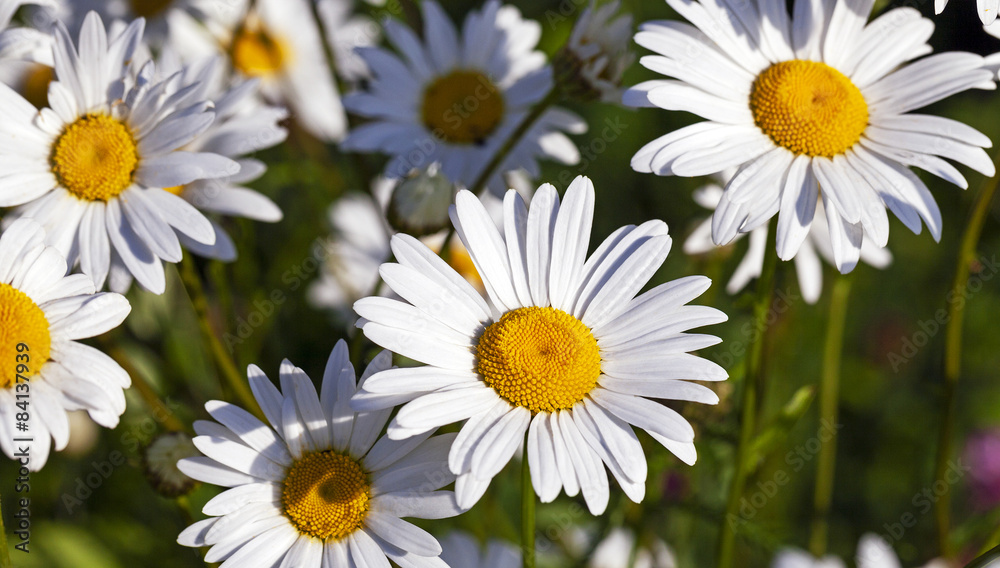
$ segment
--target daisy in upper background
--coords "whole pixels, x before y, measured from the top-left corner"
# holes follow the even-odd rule
[[[288,105],[297,122],[309,133],[324,141],[340,141],[346,133],[347,122],[336,84],[327,59],[322,34],[313,15],[310,0],[234,0],[230,2],[216,2],[227,5],[227,9],[211,10],[203,21],[198,21],[189,15],[177,13],[172,19],[175,40],[171,45],[188,61],[196,61],[221,52],[227,56],[229,70],[238,77],[259,79],[261,92],[270,103]]]
[[[49,107],[39,110],[6,86],[0,85],[0,159],[6,166],[0,174],[0,206],[22,205],[15,215],[34,218],[47,228],[47,242],[65,254],[71,267],[77,263],[101,288],[110,275],[110,287],[118,292],[129,288],[133,275],[144,288],[159,294],[165,290],[163,261],[178,262],[183,255],[175,230],[200,243],[212,245],[216,238],[211,223],[186,201],[163,189],[187,184],[196,180],[232,176],[239,171],[239,163],[216,153],[178,151],[210,127],[215,119],[210,102],[195,97],[195,88],[178,84],[180,74],[160,83],[152,83],[153,65],[147,63],[133,80],[127,69],[142,35],[143,21],[139,19],[110,39],[99,16],[91,12],[81,29],[79,51],[61,24],[55,29],[55,80],[49,85]]]
[[[379,372],[363,385],[351,404],[358,410],[386,409],[403,403],[387,431],[393,440],[419,436],[442,425],[466,420],[449,456],[460,506],[467,509],[477,501],[527,437],[526,451],[533,487],[543,502],[552,502],[563,488],[571,496],[582,493],[592,514],[602,514],[610,496],[605,464],[635,503],[644,498],[647,467],[643,450],[632,426],[641,428],[689,465],[696,461],[693,427],[676,411],[650,399],[684,400],[714,404],[720,400],[712,390],[688,380],[719,381],[728,376],[717,364],[687,353],[719,343],[715,336],[683,333],[690,328],[727,321],[725,314],[711,307],[684,305],[709,288],[710,280],[697,276],[672,281],[634,298],[661,265],[672,243],[662,220],[617,230],[587,259],[595,197],[591,180],[579,176],[570,186],[561,207],[556,189],[547,183],[532,197],[530,211],[516,191],[508,191],[504,199],[503,236],[479,200],[469,190],[459,192],[451,218],[484,283],[488,300],[428,248],[407,234],[396,234],[390,242],[397,262],[381,266],[381,277],[404,301],[370,296],[354,304],[366,336],[375,343],[427,366]]]
[[[941,214],[928,188],[907,166],[918,167],[964,188],[969,184],[946,157],[991,177],[996,169],[983,148],[992,145],[988,138],[968,125],[946,118],[909,112],[970,88],[995,89],[994,76],[977,54],[953,52],[933,55],[904,66],[910,60],[929,53],[933,23],[911,8],[895,8],[866,25],[874,0],[796,0],[791,19],[784,0],[766,0],[744,4],[734,13],[715,3],[692,0],[668,0],[669,5],[694,25],[678,22],[651,22],[642,26],[635,42],[660,54],[639,60],[647,68],[677,79],[644,82],[625,93],[626,104],[689,111],[708,119],[660,137],[642,148],[631,160],[634,170],[665,175],[699,176],[739,167],[727,186],[713,217],[712,240],[721,245],[764,224],[777,213],[776,247],[780,259],[792,259],[807,236],[822,197],[836,265],[844,274],[855,267],[865,238],[880,248],[887,244],[889,228],[886,206],[913,232],[921,231],[921,218],[936,241],[941,237]]]
[[[820,259],[836,266],[829,230],[826,222],[823,205],[819,203],[817,207],[818,214],[814,220],[794,259],[795,269],[803,299],[813,305],[821,296],[823,280],[823,269]],[[749,232],[749,247],[726,286],[726,291],[731,294],[739,292],[752,280],[760,276],[764,264],[768,233],[768,226],[762,225]],[[718,248],[712,239],[712,220],[711,216],[700,223],[684,243],[684,252],[691,255],[708,253]],[[887,248],[879,248],[869,240],[863,240],[859,259],[875,268],[884,269],[892,262],[892,255]],[[696,202],[707,209],[715,210],[723,195],[723,187],[713,183],[696,190],[694,196]],[[717,179],[726,180],[731,178],[736,170],[728,170]],[[734,240],[739,240],[745,234],[739,233]]]
[[[988,29],[993,24],[997,17],[997,12],[1000,7],[1000,0],[976,0],[977,13],[982,23]],[[935,14],[941,14],[948,4],[949,0],[935,0],[934,5]]]
[[[481,180],[498,195],[506,189],[502,174],[523,168],[532,179],[539,175],[538,157],[552,159],[568,165],[579,162],[579,150],[563,132],[583,133],[587,124],[577,116],[557,107],[545,110],[493,168],[491,163],[537,104],[547,105],[553,88],[552,71],[543,53],[534,49],[542,32],[538,22],[523,20],[518,9],[492,0],[467,16],[460,35],[436,1],[421,2],[424,24],[423,40],[399,21],[387,18],[384,25],[387,38],[400,55],[377,47],[358,50],[374,76],[364,91],[345,96],[345,105],[350,112],[373,120],[354,128],[341,146],[346,150],[390,154],[384,175],[393,179],[403,177],[411,170],[439,162],[443,173],[453,184],[470,189]]]
[[[38,0],[31,2],[24,0],[0,0],[0,81],[15,89],[36,106],[40,107],[45,106],[48,85],[53,76],[53,39],[49,31],[53,20],[41,17],[29,20],[30,26],[11,26],[13,17],[18,10],[24,6],[44,7],[49,10],[58,4],[53,0]],[[36,14],[47,14],[47,12],[36,12]]]
[[[198,20],[204,20],[211,16],[221,17],[228,13],[234,18],[237,10],[232,2],[215,0],[71,0],[60,15],[70,31],[76,31],[87,13],[94,10],[106,21],[131,21],[138,18],[143,18],[147,21],[143,41],[156,50],[173,46],[177,40],[174,36],[174,23],[179,14]]]
[[[900,568],[901,564],[889,543],[881,537],[872,533],[867,533],[859,540],[856,559],[856,568]],[[788,549],[779,553],[772,564],[772,568],[845,568],[845,563],[838,558],[830,555],[818,560],[806,552],[792,549]],[[950,568],[951,564],[940,558],[927,563],[923,568]]]
[[[520,549],[512,544],[493,539],[488,542],[484,551],[476,539],[467,533],[452,532],[440,541],[443,551],[440,557],[450,568],[518,568],[522,566],[522,557]]]
[[[47,460],[51,450],[62,451],[67,445],[71,433],[67,411],[86,410],[92,420],[107,428],[115,428],[126,407],[124,391],[132,383],[129,375],[112,359],[96,349],[78,342],[107,332],[121,324],[132,308],[124,297],[113,293],[96,293],[93,281],[84,274],[67,275],[67,262],[59,251],[45,244],[45,231],[35,220],[16,220],[0,236],[0,360],[6,362],[0,370],[0,447],[9,458],[16,459],[15,437],[30,437],[30,460],[26,465],[32,471],[39,471]],[[19,422],[27,424],[27,431],[21,430]]]
[[[353,83],[368,78],[370,74],[366,64],[355,49],[359,47],[368,47],[376,45],[381,37],[381,27],[368,17],[355,13],[355,3],[351,0],[316,0],[316,11],[321,23],[327,43],[333,51],[335,71],[342,79]]]
[[[598,99],[607,103],[620,103],[622,99],[621,83],[624,72],[635,61],[635,54],[628,48],[633,31],[633,19],[631,14],[625,14],[613,19],[618,10],[620,2],[616,0],[598,7],[596,0],[592,0],[575,25],[567,43],[554,58],[553,64],[559,86],[567,96],[584,100]]]
[[[448,220],[447,211],[454,198],[455,188],[432,164],[426,171],[414,173],[402,180],[390,180],[380,177],[373,181],[371,195],[355,192],[347,193],[330,207],[328,217],[333,231],[331,253],[322,266],[319,279],[311,285],[308,296],[313,306],[333,310],[339,318],[352,324],[356,317],[352,308],[354,302],[366,296],[375,295],[378,287],[380,266],[391,258],[390,238],[397,230],[418,235],[422,242],[436,252],[441,250],[448,232],[442,223]],[[448,245],[448,263],[480,292],[485,292],[482,281],[460,239],[453,234]],[[479,196],[494,222],[502,223],[502,201],[488,193]],[[506,180],[524,196],[531,196],[524,176],[511,174]],[[381,295],[389,294],[389,290],[381,289]]]
[[[444,566],[436,557],[443,551],[436,538],[400,517],[436,519],[458,515],[454,492],[438,490],[455,480],[446,465],[447,453],[456,435],[430,436],[431,432],[403,443],[379,436],[392,410],[354,413],[348,404],[356,389],[356,376],[344,341],[339,341],[328,360],[319,395],[309,376],[286,360],[280,367],[280,392],[256,365],[249,368],[250,386],[269,423],[265,424],[243,409],[221,401],[210,401],[205,408],[219,422],[196,421],[194,443],[206,456],[181,460],[177,467],[196,480],[231,488],[209,501],[202,511],[212,517],[195,523],[182,532],[177,541],[184,546],[209,546],[205,562],[223,562],[222,568],[268,568],[275,566],[300,568],[390,566],[386,558],[401,566]],[[358,381],[362,387],[373,374],[391,367],[391,354],[383,351],[372,361]]]
[[[239,164],[239,172],[232,176],[201,180],[164,189],[179,196],[203,212],[239,217],[265,222],[278,222],[284,216],[273,200],[243,185],[261,177],[268,168],[262,161],[247,157],[254,152],[275,146],[287,138],[287,130],[278,124],[289,115],[285,108],[266,105],[257,96],[259,83],[257,79],[241,80],[229,88],[227,78],[218,58],[212,58],[181,68],[180,85],[198,85],[195,97],[213,101],[215,118],[211,126],[181,149],[190,152],[209,152],[230,158]],[[199,255],[231,262],[238,255],[233,241],[219,223],[211,220],[216,240],[211,244],[202,243],[180,232],[176,235],[184,247]]]

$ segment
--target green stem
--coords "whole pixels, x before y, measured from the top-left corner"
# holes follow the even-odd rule
[[[727,568],[732,565],[735,543],[735,531],[737,524],[742,522],[738,516],[739,503],[742,496],[750,463],[747,463],[756,428],[758,401],[758,392],[762,385],[764,374],[764,360],[765,331],[767,327],[767,317],[772,305],[777,258],[773,230],[771,230],[761,275],[758,280],[753,308],[755,329],[759,334],[750,345],[747,357],[747,370],[744,381],[739,443],[737,447],[733,477],[731,482],[725,515],[722,520],[719,548],[718,568]]]
[[[264,420],[263,414],[249,387],[248,381],[238,370],[234,361],[221,342],[213,329],[209,315],[209,304],[200,279],[197,273],[190,255],[185,255],[181,262],[181,277],[187,290],[198,318],[200,327],[218,368],[230,387],[243,404],[247,410],[255,414],[259,419]]]
[[[996,528],[991,534],[985,541],[982,547],[979,552],[979,555],[983,555],[990,551],[991,547],[997,546],[999,553],[1000,551],[1000,541],[1000,523]]]
[[[522,500],[521,504],[522,522],[522,551],[524,568],[535,568],[535,503],[536,499],[531,479],[529,462],[527,452],[527,433],[525,439],[525,451],[522,463]]]
[[[998,185],[998,177],[993,177],[984,181],[965,229],[958,254],[954,278],[948,302],[948,318],[945,325],[944,392],[941,411],[942,415],[934,480],[945,480],[951,456],[957,410],[956,392],[961,369],[962,337],[962,328],[966,303],[964,292],[968,283],[971,264],[975,261],[976,249],[986,217]],[[954,555],[949,538],[951,493],[947,491],[935,503],[935,513],[937,536],[942,556],[949,559]],[[995,162],[1000,162],[999,153]]]
[[[12,568],[13,566],[11,561],[5,527],[3,522],[2,509],[2,498],[0,498],[0,568]]]
[[[490,179],[501,165],[503,161],[520,140],[543,114],[550,107],[560,100],[561,96],[558,89],[553,88],[544,99],[534,106],[493,157],[475,181],[468,187],[478,195],[484,190]]]
[[[996,546],[995,548],[990,549],[968,564],[965,568],[986,568],[993,565],[1000,557],[1000,546]]]
[[[837,275],[830,298],[820,390],[820,412],[821,428],[832,428],[838,421],[838,410],[842,352],[847,308],[851,284],[850,275],[843,276]],[[810,542],[810,552],[817,558],[822,557],[827,551],[829,515],[833,491],[837,447],[836,438],[832,437],[821,446],[817,464],[817,474],[814,497],[814,512]]]

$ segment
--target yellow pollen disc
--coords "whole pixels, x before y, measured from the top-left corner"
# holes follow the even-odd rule
[[[167,7],[171,4],[173,0],[130,0],[130,4],[134,14],[138,17],[150,18],[155,17],[163,13]]]
[[[601,371],[601,359],[597,343],[590,329],[572,315],[552,307],[525,307],[508,312],[485,329],[477,345],[477,369],[483,380],[503,398],[512,404],[527,408],[534,414],[570,408],[586,396],[595,387]]]
[[[231,43],[230,54],[234,67],[247,76],[262,76],[272,74],[282,69],[289,59],[290,51],[287,44],[281,39],[271,34],[260,25],[250,22],[238,30]]]
[[[48,87],[54,76],[54,72],[53,68],[46,65],[38,64],[34,64],[28,72],[25,77],[22,88],[22,93],[26,99],[36,107],[41,108],[48,106]]]
[[[831,157],[843,153],[858,142],[868,123],[868,106],[860,90],[841,72],[821,62],[797,60],[776,63],[758,75],[751,88],[750,105],[756,125],[777,144],[798,155]]]
[[[123,123],[106,115],[88,113],[69,125],[55,143],[51,158],[52,170],[62,186],[81,199],[93,201],[99,200],[106,201],[117,196],[131,185],[139,160],[137,145],[131,133]]]
[[[463,248],[452,247],[448,259],[448,264],[466,280],[480,291],[485,291],[485,287],[483,281],[472,260],[468,252]]]
[[[427,128],[446,141],[457,144],[481,144],[498,126],[504,116],[505,104],[501,91],[489,78],[479,72],[458,70],[434,80],[426,89],[423,96],[422,111],[422,120]]]
[[[16,383],[17,375],[29,378],[37,373],[45,362],[49,360],[51,341],[48,322],[42,309],[29,297],[19,290],[5,283],[0,283],[0,388],[10,388]],[[17,347],[21,342],[27,346],[27,350],[18,351]],[[22,372],[18,373],[18,363],[24,364],[27,369],[21,368]],[[19,354],[28,356],[18,359]]]
[[[331,451],[308,453],[291,467],[283,484],[282,503],[285,515],[300,532],[319,539],[340,539],[356,531],[361,527],[370,505],[370,484],[367,476],[358,462],[348,456]]]

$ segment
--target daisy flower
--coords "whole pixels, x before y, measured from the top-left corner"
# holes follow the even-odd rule
[[[11,21],[16,11],[23,6],[40,6],[51,7],[55,3],[42,0],[28,2],[24,0],[0,0],[0,81],[20,92],[37,107],[45,106],[48,86],[53,76],[52,35],[46,31],[25,26],[11,26]]]
[[[209,152],[237,161],[239,172],[229,177],[197,180],[188,184],[164,189],[179,196],[203,212],[240,217],[265,222],[278,222],[283,216],[281,210],[271,199],[243,185],[261,177],[266,172],[266,164],[247,155],[274,146],[286,140],[287,130],[278,124],[289,115],[285,108],[265,105],[256,97],[259,84],[256,79],[242,80],[230,88],[226,88],[223,71],[216,57],[183,68],[181,83],[198,85],[200,90],[197,97],[213,101],[215,118],[211,126],[181,149],[190,152]],[[178,237],[182,245],[196,254],[225,261],[233,261],[237,255],[233,241],[219,223],[210,220],[215,233],[215,242],[207,245],[178,232]]]
[[[316,11],[325,33],[327,43],[331,47],[334,58],[334,64],[337,74],[346,81],[355,82],[368,78],[370,74],[366,64],[356,51],[357,47],[368,47],[376,45],[380,37],[380,27],[368,17],[354,13],[355,2],[348,0],[317,0]]]
[[[991,26],[997,18],[997,11],[1000,6],[1000,0],[976,0],[977,12],[981,21],[984,26]],[[941,14],[950,0],[935,0],[934,5],[935,14]]]
[[[899,559],[893,551],[890,544],[883,538],[873,533],[864,534],[858,544],[856,562],[857,568],[900,568],[901,564]],[[788,549],[780,552],[772,564],[772,568],[845,568],[845,563],[838,558],[830,555],[818,560],[806,552],[792,549]],[[941,559],[936,559],[925,565],[924,568],[949,568],[950,564]]]
[[[446,465],[447,453],[455,435],[430,436],[430,432],[404,443],[379,436],[392,410],[356,413],[348,407],[357,382],[345,341],[339,341],[328,360],[319,395],[308,375],[285,360],[280,367],[280,392],[256,366],[249,366],[249,383],[269,423],[265,424],[243,409],[221,401],[207,402],[206,409],[218,422],[196,421],[194,443],[205,456],[180,460],[178,468],[193,479],[230,488],[208,502],[202,511],[212,517],[195,523],[182,532],[177,541],[186,546],[210,546],[205,558],[206,562],[223,562],[222,568],[268,568],[278,565],[299,568],[389,566],[386,557],[402,567],[445,566],[436,557],[443,551],[434,537],[400,517],[439,519],[459,514],[453,491],[437,491],[455,480]],[[371,375],[391,367],[391,354],[383,351],[371,362],[360,379],[362,386]]]
[[[655,539],[646,546],[637,542],[635,533],[628,529],[619,527],[612,530],[598,545],[594,550],[587,564],[587,568],[677,568],[677,563],[674,555],[666,543],[659,539]]]
[[[400,56],[380,48],[363,48],[358,51],[374,75],[366,90],[345,97],[345,105],[350,112],[373,120],[352,130],[341,148],[361,152],[381,152],[392,156],[386,167],[386,177],[401,178],[410,171],[438,161],[444,174],[455,184],[467,188],[476,181],[534,107],[545,99],[553,88],[552,73],[543,53],[534,49],[542,31],[537,22],[523,20],[517,8],[489,0],[481,10],[468,14],[461,35],[436,1],[421,2],[424,24],[423,41],[409,28],[393,19],[385,20],[385,34]],[[532,179],[540,175],[536,158],[549,158],[568,165],[579,162],[579,151],[563,132],[582,133],[587,125],[579,117],[557,107],[545,111],[506,155],[486,183],[498,195],[505,189],[502,173],[523,168]]]
[[[822,291],[823,269],[820,259],[835,266],[834,253],[823,205],[818,203],[816,216],[794,259],[795,269],[803,299],[810,304],[816,303]],[[760,276],[764,262],[769,228],[764,225],[749,231],[749,247],[726,286],[726,291],[731,294],[739,292],[752,280]],[[684,243],[684,253],[691,255],[707,253],[717,248],[712,238],[712,220],[711,216],[700,223]],[[892,262],[892,255],[888,249],[875,246],[870,240],[863,240],[859,259],[875,268],[884,269]],[[695,191],[694,200],[706,209],[715,210],[723,196],[723,189],[720,185],[710,184]],[[724,177],[728,180],[735,171],[729,171]],[[745,234],[739,233],[734,240],[739,240]]]
[[[392,256],[390,240],[395,231],[388,218],[389,203],[398,187],[399,182],[379,177],[372,184],[372,195],[352,191],[336,201],[330,208],[328,216],[333,232],[329,255],[322,267],[319,279],[310,287],[308,296],[313,306],[334,310],[344,320],[354,321],[353,302],[375,293],[379,282],[379,267]],[[483,283],[471,260],[468,252],[457,235],[453,235],[449,247],[448,264],[479,291],[484,293]],[[502,219],[502,202],[490,194],[485,194],[480,197],[494,221]],[[422,237],[421,241],[433,250],[441,251],[448,231],[439,231]],[[449,185],[449,196],[454,188]]]
[[[106,21],[130,21],[142,17],[147,23],[143,40],[157,49],[170,46],[176,42],[173,23],[179,15],[187,16],[199,20],[204,19],[217,11],[233,11],[231,2],[219,2],[215,0],[73,0],[67,6],[66,14],[63,14],[63,20],[69,23],[70,30],[77,27],[71,24],[74,20],[79,24],[87,13],[95,11]]]
[[[443,551],[440,557],[450,568],[518,568],[522,566],[522,559],[520,549],[513,545],[497,540],[490,540],[486,546],[485,550],[482,550],[477,540],[469,534],[460,532],[452,532],[440,541]]]
[[[427,366],[392,370],[373,375],[354,398],[355,410],[375,410],[405,403],[387,429],[390,439],[406,439],[449,423],[466,420],[448,458],[461,507],[472,507],[527,437],[526,453],[534,488],[543,502],[552,502],[563,488],[570,496],[582,492],[592,514],[604,512],[610,494],[604,463],[630,498],[637,503],[644,497],[647,470],[644,452],[631,426],[642,428],[687,464],[696,461],[693,427],[676,411],[651,399],[666,399],[718,403],[715,392],[688,380],[725,380],[727,372],[716,364],[688,353],[720,342],[715,336],[682,333],[690,328],[726,321],[726,316],[714,308],[684,305],[707,289],[711,281],[699,276],[671,281],[633,299],[663,262],[672,243],[662,220],[618,229],[586,260],[594,206],[594,188],[582,175],[571,183],[561,207],[555,187],[545,184],[532,198],[530,212],[516,190],[505,194],[502,236],[479,200],[470,191],[459,192],[451,219],[487,289],[488,301],[429,249],[411,236],[397,233],[390,242],[397,262],[383,265],[380,274],[391,289],[406,301],[369,297],[354,304],[366,336],[375,343]]]
[[[261,94],[270,102],[289,106],[298,123],[311,134],[324,141],[340,141],[346,133],[347,122],[336,84],[327,60],[323,38],[312,11],[310,0],[234,0],[230,2],[214,2],[227,7],[208,11],[203,22],[179,13],[174,19],[176,41],[172,44],[187,61],[195,61],[221,53],[227,56],[230,71],[238,77],[260,79]]]
[[[46,228],[48,242],[67,256],[70,267],[77,263],[101,288],[110,274],[112,290],[125,291],[133,275],[144,288],[162,294],[166,283],[161,259],[176,263],[183,255],[175,230],[209,246],[216,238],[211,223],[186,201],[162,189],[187,184],[198,179],[232,176],[239,170],[239,163],[214,153],[177,151],[211,126],[214,120],[210,102],[193,98],[193,87],[177,85],[179,74],[161,83],[152,83],[153,65],[147,62],[133,82],[127,68],[142,34],[143,20],[134,21],[121,33],[109,38],[98,15],[90,13],[80,33],[80,50],[75,47],[63,25],[55,28],[55,81],[48,87],[51,107],[39,110],[9,88],[0,84],[0,161],[7,165],[0,180],[0,206],[22,205],[15,214],[36,219]]]
[[[67,445],[71,432],[67,411],[86,410],[93,421],[107,428],[115,428],[127,404],[123,390],[132,384],[129,375],[112,359],[96,349],[78,342],[107,332],[121,324],[132,308],[124,297],[113,293],[96,293],[93,281],[84,274],[67,275],[67,262],[59,251],[45,244],[45,230],[33,220],[22,219],[14,222],[0,235],[0,362],[0,447],[10,459],[26,444],[13,439],[26,436],[31,438],[28,467],[32,471],[39,471],[46,462],[51,450],[62,451]],[[28,432],[14,427],[20,422],[28,422]]]
[[[575,25],[567,44],[554,59],[554,65],[561,88],[569,84],[569,94],[585,99],[597,98],[607,103],[619,103],[622,99],[621,79],[625,71],[635,61],[635,54],[630,51],[628,44],[632,34],[633,20],[631,13],[613,19],[619,8],[620,1],[616,0],[597,7],[596,0],[592,0]]]
[[[668,0],[669,5],[690,22],[649,22],[636,36],[636,42],[658,53],[639,60],[645,67],[676,79],[644,82],[625,93],[626,104],[689,111],[708,119],[663,136],[646,145],[631,159],[634,170],[662,175],[700,176],[735,167],[740,169],[729,182],[713,217],[712,237],[720,245],[765,223],[777,213],[776,248],[782,260],[793,258],[807,235],[822,200],[837,268],[846,274],[857,264],[864,238],[883,248],[887,244],[889,225],[886,207],[914,232],[921,231],[921,218],[936,241],[941,237],[941,214],[928,188],[907,166],[916,166],[964,188],[968,182],[945,157],[991,177],[996,170],[985,150],[991,140],[973,128],[951,119],[909,112],[970,88],[995,89],[994,74],[983,67],[984,58],[970,53],[948,52],[909,62],[932,51],[927,42],[934,24],[911,8],[895,8],[866,25],[874,1],[796,0],[791,18],[782,0],[764,0],[732,8],[714,0]]]

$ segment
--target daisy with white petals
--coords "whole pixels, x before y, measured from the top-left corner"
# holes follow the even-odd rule
[[[833,249],[822,203],[817,203],[817,212],[809,231],[794,259],[794,263],[799,286],[803,299],[810,304],[817,302],[822,291],[823,279],[823,266],[820,259],[835,266]],[[749,247],[726,286],[727,293],[734,294],[745,288],[750,281],[760,276],[764,265],[768,233],[768,228],[765,224],[749,232]],[[684,252],[690,255],[707,253],[718,248],[712,239],[712,220],[711,216],[700,223],[684,243]],[[874,268],[885,269],[892,261],[892,253],[886,248],[879,248],[869,240],[863,240],[859,259]],[[716,209],[723,195],[723,188],[719,185],[711,184],[695,190],[694,199],[699,205],[711,210]],[[728,180],[734,172],[730,171],[724,177]],[[735,237],[734,242],[745,235],[741,233]]]
[[[71,431],[67,411],[86,410],[94,421],[107,428],[115,428],[127,404],[123,390],[131,385],[130,377],[115,361],[96,349],[76,341],[109,332],[124,320],[132,308],[122,295],[111,293],[96,293],[93,281],[83,273],[66,276],[67,262],[58,250],[45,244],[45,231],[34,220],[16,220],[0,236],[0,362],[0,447],[11,460],[25,443],[12,441],[16,438],[31,437],[27,468],[38,472],[46,462],[51,450],[60,451],[67,446]]]
[[[636,36],[636,42],[659,54],[641,58],[642,65],[677,80],[653,80],[636,86],[625,94],[626,104],[692,112],[708,119],[663,136],[646,145],[631,160],[634,170],[662,175],[700,176],[738,166],[713,216],[712,235],[716,244],[725,244],[777,216],[777,253],[784,261],[794,257],[807,234],[822,200],[837,268],[845,273],[855,268],[864,239],[884,248],[890,231],[886,207],[914,232],[920,232],[922,219],[936,241],[941,237],[941,214],[930,192],[908,166],[916,166],[964,188],[969,184],[947,158],[991,177],[996,169],[983,148],[992,145],[988,138],[973,128],[951,119],[909,112],[970,88],[995,89],[994,74],[984,67],[984,58],[970,53],[948,52],[909,62],[932,51],[927,42],[934,24],[911,8],[895,8],[866,25],[874,0],[796,0],[791,18],[783,0],[738,3],[728,0],[668,0],[669,5],[690,22],[649,22]]]
[[[466,188],[477,181],[534,107],[543,101],[553,88],[552,72],[543,53],[534,49],[542,32],[538,22],[523,20],[518,9],[489,0],[481,10],[469,13],[460,34],[436,1],[421,2],[424,24],[423,43],[412,30],[392,18],[385,21],[385,34],[400,55],[376,47],[358,50],[374,75],[366,90],[345,97],[345,105],[350,112],[373,119],[353,130],[341,146],[349,151],[386,153],[393,157],[386,168],[386,177],[401,178],[411,171],[440,161],[442,171],[453,183]],[[539,175],[538,157],[575,165],[579,160],[579,151],[563,132],[580,133],[587,129],[581,118],[557,107],[545,111],[511,149],[485,183],[499,195],[505,188],[501,174],[523,168],[533,179]]]
[[[415,238],[399,233],[390,241],[397,263],[382,265],[381,276],[404,301],[370,297],[355,303],[365,335],[375,343],[427,366],[384,371],[373,376],[354,397],[353,408],[368,411],[404,404],[387,429],[390,439],[407,439],[456,421],[466,421],[448,457],[461,507],[472,507],[528,435],[526,449],[533,487],[543,502],[553,501],[563,488],[570,496],[582,492],[591,512],[599,515],[607,506],[609,487],[605,464],[633,502],[644,497],[647,468],[643,450],[631,426],[640,427],[689,465],[696,460],[693,427],[677,412],[650,398],[718,403],[715,392],[688,380],[715,381],[726,379],[726,371],[714,363],[687,353],[719,343],[715,336],[682,333],[691,328],[726,321],[726,316],[714,308],[684,305],[705,291],[711,282],[700,275],[672,281],[634,298],[665,260],[672,241],[662,220],[618,229],[587,259],[595,192],[589,179],[580,176],[571,185],[561,206],[555,188],[544,184],[532,198],[530,211],[516,191],[509,191],[504,202],[503,237],[478,199],[470,191],[459,192],[451,218],[485,284],[488,300]]]
[[[866,533],[859,541],[857,549],[856,564],[857,568],[901,568],[901,563],[889,543],[883,538],[873,533]],[[792,549],[786,549],[779,553],[772,564],[772,568],[845,568],[845,564],[841,559],[831,555],[818,559],[803,551]],[[951,564],[941,559],[934,559],[923,568],[949,568]]]
[[[181,460],[177,466],[193,479],[230,488],[207,503],[202,511],[212,517],[194,524],[180,534],[178,542],[187,546],[209,546],[205,561],[222,563],[222,568],[315,568],[389,566],[387,558],[403,568],[448,568],[438,557],[442,550],[435,537],[399,517],[434,519],[458,515],[454,492],[437,490],[455,480],[446,465],[447,452],[456,435],[431,436],[429,432],[402,442],[379,436],[392,410],[354,413],[348,404],[356,389],[356,378],[344,341],[338,342],[329,359],[319,395],[306,373],[284,360],[280,369],[280,392],[256,366],[249,367],[250,386],[269,423],[265,424],[243,409],[221,401],[207,402],[206,409],[219,422],[196,421],[194,444],[207,456]],[[366,369],[359,382],[362,387],[371,375],[391,367],[391,353],[381,352]]]
[[[202,179],[231,176],[238,172],[239,164],[215,153],[177,151],[211,126],[215,117],[209,102],[195,98],[191,86],[178,85],[180,74],[160,83],[153,83],[154,67],[148,62],[133,80],[127,69],[142,35],[143,21],[138,20],[110,39],[100,18],[92,12],[83,23],[78,50],[61,24],[55,31],[55,80],[49,85],[49,107],[39,110],[6,86],[0,86],[0,160],[5,166],[0,178],[0,206],[23,205],[15,213],[38,220],[46,228],[48,242],[67,256],[70,267],[77,263],[101,288],[109,276],[112,290],[127,290],[133,276],[147,289],[161,294],[166,284],[161,260],[177,263],[183,255],[175,229],[193,240],[210,246],[216,239],[211,223],[189,203],[163,189]]]
[[[991,26],[995,21],[997,17],[997,11],[1000,6],[1000,0],[976,0],[976,6],[978,15],[981,21],[984,26]],[[941,14],[948,4],[949,0],[935,0],[934,6],[935,14]]]
[[[569,86],[569,94],[585,99],[596,98],[608,103],[620,103],[622,98],[621,80],[625,70],[635,61],[635,54],[628,48],[633,29],[633,19],[631,13],[615,17],[621,3],[615,0],[599,6],[592,0],[577,22],[566,45],[555,57],[554,64],[559,81]]]

